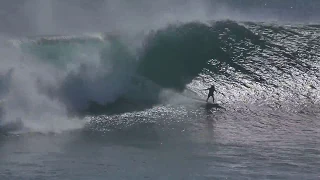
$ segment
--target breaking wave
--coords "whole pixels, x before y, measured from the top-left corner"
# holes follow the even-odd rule
[[[121,113],[145,109],[168,100],[175,96],[194,97],[201,98],[205,96],[203,89],[214,83],[218,90],[217,98],[220,102],[231,105],[237,103],[252,104],[261,103],[277,106],[311,104],[317,104],[319,93],[317,89],[319,85],[320,35],[319,25],[281,25],[261,23],[225,21],[207,23],[195,22],[171,24],[166,27],[133,37],[129,37],[118,34],[93,34],[78,36],[65,36],[33,37],[9,41],[16,48],[6,47],[6,53],[11,52],[1,64],[0,95],[3,100],[2,119],[14,119],[27,116],[33,119],[40,117],[47,119],[53,116],[66,117],[74,113],[86,114],[97,113]],[[169,92],[164,97],[163,92]]]

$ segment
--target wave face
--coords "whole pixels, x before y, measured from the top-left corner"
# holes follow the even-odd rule
[[[152,36],[147,42],[145,53],[139,67],[140,73],[163,87],[174,88],[182,91],[188,83],[192,89],[198,89],[199,83],[208,86],[212,81],[217,85],[219,89],[239,100],[248,96],[251,100],[255,100],[265,98],[269,99],[272,97],[274,101],[280,101],[288,97],[297,104],[304,99],[310,99],[317,94],[314,90],[319,84],[319,27],[317,26],[282,26],[270,24],[256,23],[238,23],[230,21],[214,22],[211,25],[199,23],[190,23],[179,25],[174,25],[156,32]]]
[[[130,38],[119,35],[101,34],[93,36],[63,37],[59,36],[32,38],[12,41],[17,46],[24,59],[5,64],[6,69],[1,77],[1,90],[2,98],[11,95],[6,101],[20,101],[28,95],[12,90],[13,84],[20,88],[25,88],[25,83],[32,87],[30,91],[49,102],[57,102],[54,107],[65,108],[70,112],[79,111],[89,113],[101,112],[106,113],[120,113],[145,109],[179,94],[186,96],[196,96],[204,97],[206,93],[200,90],[214,83],[218,90],[217,99],[221,102],[226,104],[243,103],[247,104],[258,103],[265,103],[273,105],[300,105],[306,103],[316,104],[319,93],[317,89],[319,85],[320,36],[320,25],[283,25],[247,22],[220,21],[207,23],[196,22],[172,24],[168,26],[138,37]],[[29,78],[21,84],[21,78],[26,75],[20,72],[26,72]],[[25,105],[21,108],[25,112],[30,112],[31,107]],[[170,90],[175,93],[163,95],[165,90]],[[16,103],[12,103],[7,110],[17,107]],[[50,105],[47,111],[51,112],[52,107]],[[33,67],[26,71],[26,67]],[[20,77],[20,82],[15,80]]]

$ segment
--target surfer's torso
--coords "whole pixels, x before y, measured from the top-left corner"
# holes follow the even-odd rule
[[[215,92],[215,87],[213,86],[209,88],[209,95],[213,95],[214,90]]]

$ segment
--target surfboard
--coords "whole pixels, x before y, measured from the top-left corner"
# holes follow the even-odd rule
[[[191,99],[198,103],[199,103],[203,104],[200,106],[207,108],[205,109],[212,108],[219,108],[224,109],[224,107],[222,107],[219,103],[215,103],[208,101],[207,103],[205,99],[195,98],[196,97],[191,97]]]
[[[204,99],[197,98],[191,97],[191,99],[201,102],[209,104],[216,104],[218,103],[214,103],[209,101],[208,102]]]

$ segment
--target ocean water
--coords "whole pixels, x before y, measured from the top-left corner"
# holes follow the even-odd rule
[[[156,2],[158,9],[145,2],[141,4],[151,9],[140,14],[151,19],[133,18],[135,3],[106,1],[87,3],[80,1],[71,8],[61,1],[26,1],[22,6],[24,10],[2,24],[0,54],[0,180],[63,179],[226,179],[282,179],[299,180],[320,179],[320,112],[319,108],[320,62],[320,24],[315,22],[317,2],[307,1],[303,6],[299,3],[282,2],[238,3],[221,5],[217,0],[208,4],[238,9],[235,15],[220,13],[219,19],[206,16],[199,9],[204,7],[199,3],[187,2],[183,7],[178,0],[170,3],[177,8],[177,13],[160,11],[162,3]],[[214,104],[206,103],[207,88],[214,84],[216,89]],[[107,14],[119,15],[111,7],[121,10],[130,9],[127,13],[112,20]],[[261,11],[255,20],[239,14]],[[58,12],[69,13],[70,21],[61,17]],[[15,4],[4,3],[2,7],[15,8]],[[90,28],[83,28],[83,20],[91,24]],[[186,14],[178,8],[193,10]],[[29,12],[40,7],[39,14]],[[20,24],[4,23],[21,20]],[[129,22],[121,26],[114,22]],[[283,21],[273,21],[276,16]],[[300,22],[292,22],[295,16]],[[105,30],[110,26],[117,30]],[[21,13],[27,17],[18,17]],[[20,28],[25,26],[24,32]]]

